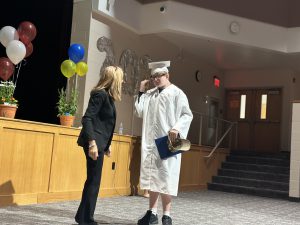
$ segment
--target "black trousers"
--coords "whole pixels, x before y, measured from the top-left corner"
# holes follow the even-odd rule
[[[98,195],[99,191],[101,178],[103,163],[104,152],[103,151],[99,152],[99,156],[98,156],[97,160],[94,160],[88,156],[88,150],[84,150],[86,158],[87,174],[87,178],[85,182],[84,187],[82,194],[81,202],[75,217],[75,221],[80,224],[86,224],[94,222],[94,213],[96,205]]]

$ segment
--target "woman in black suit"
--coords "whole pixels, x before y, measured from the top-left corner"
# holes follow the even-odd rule
[[[121,68],[113,66],[107,66],[103,72],[97,85],[92,89],[87,109],[82,119],[82,124],[83,126],[78,139],[78,145],[83,147],[86,158],[87,172],[87,178],[84,185],[81,202],[74,220],[81,225],[89,224],[90,225],[95,225],[98,223],[93,220],[100,185],[104,154],[110,157],[110,146],[112,139],[115,126],[116,116],[114,101],[121,101],[121,94],[123,78],[123,72]]]

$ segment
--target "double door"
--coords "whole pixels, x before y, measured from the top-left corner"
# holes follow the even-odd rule
[[[280,147],[281,109],[282,104],[281,89],[249,89],[245,90],[226,90],[226,119],[228,120],[237,122],[237,132],[234,133],[235,147],[238,150],[255,151],[275,153],[279,151]]]

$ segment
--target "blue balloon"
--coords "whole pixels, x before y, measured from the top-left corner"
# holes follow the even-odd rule
[[[83,59],[84,55],[84,47],[82,45],[78,44],[73,44],[69,47],[68,52],[68,53],[70,60],[71,60],[76,63],[77,63],[81,60]]]

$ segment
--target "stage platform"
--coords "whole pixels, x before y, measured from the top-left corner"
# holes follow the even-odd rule
[[[81,129],[77,128],[44,123],[14,119],[9,119],[0,117],[0,207],[11,205],[22,205],[74,200],[80,199],[83,186],[86,176],[86,160],[81,147],[77,146],[77,138]],[[112,144],[112,154],[111,158],[105,157],[102,173],[102,177],[100,189],[100,197],[129,196],[133,196],[142,193],[139,187],[140,153],[140,138],[135,136],[114,134]],[[218,149],[212,158],[207,159],[203,156],[210,154],[211,148],[203,146],[192,145],[191,150],[182,155],[181,172],[179,186],[179,191],[195,191],[207,189],[207,182],[211,181],[212,176],[217,174],[218,169],[229,153],[229,149]]]

